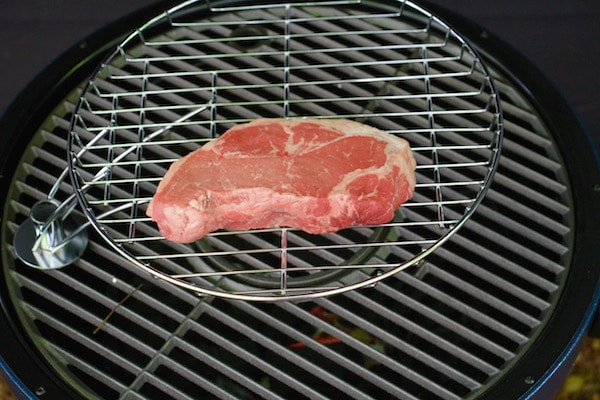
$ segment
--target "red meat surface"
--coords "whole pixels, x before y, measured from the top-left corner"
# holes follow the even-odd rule
[[[162,235],[169,240],[185,243],[192,242],[218,229],[249,229],[279,227],[298,228],[313,235],[337,231],[350,226],[386,223],[392,219],[397,208],[412,197],[416,181],[414,172],[416,164],[408,143],[402,139],[369,126],[348,120],[311,120],[259,119],[249,123],[235,126],[220,137],[173,163],[161,181],[153,198],[148,206],[147,213],[157,224]]]

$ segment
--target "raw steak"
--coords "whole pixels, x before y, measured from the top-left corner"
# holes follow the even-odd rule
[[[351,226],[385,223],[391,220],[398,206],[412,197],[416,181],[414,172],[416,164],[408,143],[404,140],[366,125],[348,120],[311,120],[259,119],[249,123],[235,126],[220,137],[173,163],[158,186],[156,193],[148,206],[147,213],[157,224],[164,237],[170,240],[185,243],[194,241],[217,229],[226,228],[247,230],[255,228],[286,227],[297,228],[313,234],[332,232]]]

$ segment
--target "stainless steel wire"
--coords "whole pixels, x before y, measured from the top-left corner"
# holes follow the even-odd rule
[[[157,16],[126,38],[94,73],[78,101],[70,127],[69,170],[78,199],[91,224],[126,260],[159,278],[202,294],[255,301],[302,300],[371,286],[408,267],[416,265],[447,240],[474,211],[489,186],[498,162],[502,136],[500,102],[491,78],[480,57],[451,27],[411,1],[398,1],[394,5],[345,1],[250,5],[241,2],[231,7],[212,8],[204,2],[188,1]],[[408,139],[418,164],[415,198],[399,208],[393,222],[375,226],[354,227],[332,234],[317,236],[286,228],[215,232],[191,245],[166,242],[144,211],[170,163],[217,137],[233,125],[260,117],[310,118],[350,118]],[[403,258],[389,249],[400,246]]]

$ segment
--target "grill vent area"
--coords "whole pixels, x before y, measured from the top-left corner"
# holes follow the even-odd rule
[[[84,397],[108,399],[203,399],[350,398],[453,399],[468,398],[497,380],[543,327],[548,313],[558,296],[570,257],[571,205],[559,158],[539,116],[502,76],[494,77],[502,95],[505,125],[503,156],[492,187],[475,215],[451,240],[420,265],[369,288],[312,302],[259,304],[200,297],[156,279],[129,265],[93,233],[85,257],[66,269],[44,272],[28,268],[17,261],[11,245],[16,227],[27,217],[30,207],[45,196],[64,167],[64,148],[75,93],[58,106],[36,133],[15,175],[4,211],[4,273],[22,323],[38,350],[57,373]],[[65,182],[56,196],[62,201],[73,192]]]
[[[90,242],[84,256],[74,264],[61,270],[39,271],[25,266],[17,260],[12,244],[17,229],[36,202],[45,198],[66,166],[65,155],[70,122],[81,89],[74,89],[48,116],[33,137],[14,176],[3,211],[2,240],[3,272],[17,316],[39,355],[64,382],[86,399],[385,399],[453,399],[474,398],[504,375],[543,329],[568,273],[573,226],[573,207],[560,156],[543,121],[516,86],[498,71],[492,71],[502,100],[505,132],[501,161],[490,190],[472,218],[452,238],[420,264],[371,287],[313,301],[264,304],[201,297],[159,279],[153,279],[118,255],[101,237],[90,230]],[[270,105],[255,99],[248,110],[248,119],[274,110],[282,94],[273,92]],[[406,259],[410,248],[390,246],[376,255],[390,263]],[[75,189],[64,181],[55,195],[60,202],[68,198]],[[259,37],[263,33],[246,27],[234,30],[235,35]],[[255,50],[262,43],[243,39],[238,45],[241,50]],[[232,81],[233,102],[243,101],[244,93]],[[194,98],[192,93],[179,93],[190,105],[208,98]],[[130,89],[124,80],[110,91]],[[182,131],[202,129],[192,123]],[[414,130],[423,129],[422,121],[415,121]],[[125,73],[139,73],[140,64]],[[425,151],[420,158],[421,162],[432,156]],[[415,87],[400,87],[406,93]],[[258,78],[269,81],[268,73]],[[186,57],[183,52],[168,54]]]

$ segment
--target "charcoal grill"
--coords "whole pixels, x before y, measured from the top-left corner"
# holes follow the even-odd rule
[[[25,108],[20,97],[2,120],[3,139],[20,138],[5,149],[2,184],[6,194],[2,228],[4,284],[2,296],[11,333],[1,342],[6,368],[23,396],[103,398],[514,398],[537,395],[544,399],[543,383],[564,358],[597,306],[593,223],[599,214],[591,205],[598,200],[598,167],[580,126],[559,95],[522,60],[460,18],[407,3],[320,2],[306,5],[211,3],[219,25],[198,17],[186,3],[162,14],[155,7],[132,16],[129,23],[90,38],[86,54],[67,55],[27,90],[48,95]],[[144,204],[160,173],[171,158],[219,135],[228,125],[266,114],[294,118],[318,114],[324,117],[343,115],[381,126],[412,140],[420,164],[418,195],[389,226],[357,227],[316,244],[295,231],[221,232],[192,249],[165,243],[142,216]],[[303,102],[292,79],[273,86],[266,99],[248,98],[248,82],[215,83],[215,77],[175,68],[176,76],[165,76],[167,57],[140,53],[140,49],[165,50],[178,63],[203,62],[189,47],[228,43],[236,57],[216,57],[220,67],[251,53],[253,60],[286,54],[287,21],[310,19],[293,13],[315,9],[310,20],[348,29],[347,21],[365,21],[400,15],[421,28],[378,26],[387,41],[396,36],[426,39],[437,46],[418,45],[420,53],[388,43],[400,63],[396,72],[414,72],[410,79],[379,79],[385,66],[342,56],[356,71],[334,79],[301,72],[313,91],[327,91],[322,101]],[[282,282],[282,257],[256,257],[256,250],[275,244],[270,253],[288,253],[281,243],[326,253],[306,257],[331,263],[309,274],[301,265]],[[52,232],[62,223],[59,258],[35,256],[31,241],[20,248],[33,230]],[[244,64],[265,87],[271,71]],[[232,25],[219,18],[222,14],[263,24]],[[323,285],[338,296],[323,298],[307,283]],[[411,116],[386,108],[392,100],[410,109]],[[439,103],[452,110],[468,110],[459,116],[435,111]],[[232,277],[240,263],[250,261],[251,271]],[[249,19],[247,13],[268,12],[276,19]],[[349,87],[357,93],[341,99],[330,94]],[[64,74],[65,65],[80,65],[63,80],[51,79]],[[375,84],[378,99],[360,93]],[[169,96],[153,87],[156,79],[166,86]],[[502,125],[505,132],[502,157],[498,159]],[[377,39],[374,26],[359,34]],[[530,93],[543,93],[553,99],[545,102]],[[215,29],[235,32],[224,40]],[[233,77],[239,74],[240,64],[228,67]],[[235,237],[236,248],[226,248],[229,237]],[[276,303],[241,301],[274,298]],[[334,39],[321,31],[320,43]],[[286,76],[285,61],[276,71]],[[161,37],[166,28],[176,37]],[[280,35],[269,32],[279,23]],[[192,87],[174,83],[192,80]],[[155,154],[167,147],[169,156]],[[411,266],[401,273],[397,265]]]

